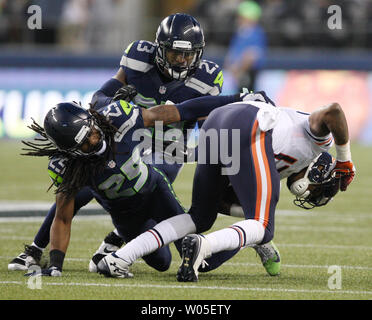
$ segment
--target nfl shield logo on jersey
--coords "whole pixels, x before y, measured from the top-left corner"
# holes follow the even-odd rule
[[[116,165],[115,161],[111,160],[110,160],[107,165],[108,165],[109,168],[113,169]]]
[[[159,92],[160,94],[164,94],[166,92],[167,88],[164,86],[160,86],[159,88]]]

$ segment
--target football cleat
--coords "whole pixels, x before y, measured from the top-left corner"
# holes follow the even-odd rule
[[[206,239],[202,236],[196,234],[192,234],[185,237],[182,242],[181,253],[182,251],[182,261],[177,273],[177,280],[180,282],[198,282],[198,272],[199,266],[203,263],[205,258],[211,257],[210,247]]]
[[[100,260],[109,254],[114,252],[118,250],[124,243],[124,241],[117,235],[113,232],[110,232],[105,238],[104,240],[93,256],[89,263],[89,272],[97,272],[97,265]]]
[[[46,266],[46,261],[42,261],[42,251],[36,247],[31,245],[25,245],[25,250],[15,258],[8,264],[8,270],[11,271],[16,271],[18,270],[23,271],[27,271],[30,266],[34,265],[38,265],[42,268]]]
[[[17,270],[25,271],[27,270],[26,263],[26,259],[27,255],[23,252],[20,254],[15,258],[8,264],[8,270],[11,271],[19,271]]]
[[[280,274],[280,269],[281,263],[279,250],[278,249],[273,242],[274,241],[269,241],[271,242],[261,245],[257,245],[253,247],[257,253],[260,257],[262,263],[267,272],[270,276],[276,276]]]
[[[132,278],[133,274],[129,272],[129,264],[127,263],[122,259],[115,255],[115,253],[114,253],[107,255],[97,263],[97,272],[107,277],[122,278]]]

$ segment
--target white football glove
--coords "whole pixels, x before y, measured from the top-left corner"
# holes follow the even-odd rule
[[[242,100],[243,101],[258,101],[268,103],[274,106],[275,106],[275,103],[268,97],[264,91],[260,91],[254,92],[253,91],[249,92],[247,88],[243,88],[241,94],[240,92],[240,97]]]

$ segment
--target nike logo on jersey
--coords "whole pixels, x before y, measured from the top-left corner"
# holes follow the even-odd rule
[[[107,165],[109,168],[113,169],[116,165],[115,161],[111,160],[110,160]]]

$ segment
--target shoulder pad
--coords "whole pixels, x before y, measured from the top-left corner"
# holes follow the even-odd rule
[[[156,47],[154,43],[147,41],[143,40],[139,40],[131,43],[126,49],[121,59],[120,64],[121,67],[126,68],[145,73],[154,67],[154,58]]]
[[[205,96],[207,94],[212,95],[218,95],[221,93],[223,84],[223,73],[219,65],[211,61],[205,60],[201,60],[200,64],[193,76],[186,80],[185,85],[194,89],[198,91]]]

